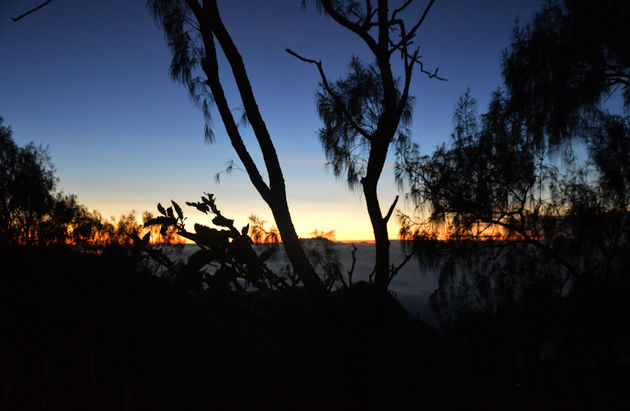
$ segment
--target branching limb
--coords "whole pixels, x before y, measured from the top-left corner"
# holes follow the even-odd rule
[[[422,73],[427,75],[430,79],[433,78],[443,81],[447,81],[449,80],[445,78],[438,75],[439,67],[435,67],[437,68],[432,72],[429,71],[425,69],[422,60],[421,62],[418,56],[414,61],[419,65],[420,70]]]
[[[430,0],[429,4],[426,7],[422,15],[418,21],[412,28],[405,36],[402,40],[405,43],[410,41],[415,35],[415,34],[419,28],[423,23],[429,11],[432,7],[435,2],[435,0]]]
[[[421,72],[425,74],[430,78],[435,78],[444,81],[448,79],[438,76],[439,67],[432,72],[425,70],[419,54],[419,47],[414,52],[412,56],[408,50],[417,31],[424,21],[430,9],[436,1],[431,0],[425,9],[422,15],[418,21],[408,33],[403,20],[395,16],[409,4],[409,0],[399,8],[393,11],[391,18],[388,23],[390,27],[398,27],[400,34],[400,40],[396,43],[389,41],[391,47],[388,52],[390,55],[397,51],[400,51],[405,64],[405,90],[411,78],[411,70],[415,64],[418,64]]]
[[[333,6],[333,1],[329,0],[322,0],[321,3],[326,13],[342,26],[355,33],[360,36],[372,51],[376,53],[378,50],[378,46],[376,40],[368,34],[369,30],[373,25],[370,23],[371,19],[366,20],[367,24],[360,25],[353,22],[348,19]],[[375,9],[367,16],[376,14],[379,9]]]
[[[29,15],[30,14],[35,12],[49,4],[53,0],[48,0],[43,3],[29,10],[17,17],[13,17],[11,18],[13,22],[16,22]]]
[[[261,113],[252,89],[250,81],[241,55],[232,38],[220,17],[219,11],[215,0],[204,0],[201,15],[196,16],[199,21],[207,24],[212,34],[220,46],[229,64],[240,95],[247,118],[259,145],[268,174],[269,188],[277,199],[286,197],[284,179],[275,147]],[[272,199],[269,196],[266,200]],[[189,2],[194,0],[186,0]]]
[[[216,49],[214,43],[214,39],[211,33],[204,33],[203,38],[204,44],[206,51],[206,56],[202,64],[208,77],[206,83],[212,91],[216,104],[225,126],[231,142],[246,170],[253,184],[263,199],[267,202],[271,201],[271,194],[269,186],[264,181],[257,167],[246,148],[230,109],[221,84],[219,79]]]
[[[405,76],[403,89],[400,101],[397,108],[397,113],[402,113],[404,109],[405,104],[407,101],[409,95],[409,91],[413,72],[414,61],[416,61],[418,57],[419,51],[419,46],[411,57],[411,62],[407,52],[405,50],[404,56]]]
[[[372,19],[376,13],[377,13],[378,9],[373,9],[371,0],[365,0],[366,15],[362,26],[363,26],[364,29],[368,29],[374,26],[376,24],[372,23]]]
[[[287,52],[302,61],[316,65],[320,74],[322,81],[322,85],[324,89],[335,101],[339,106],[343,108],[344,114],[354,130],[369,141],[372,141],[372,135],[354,121],[346,106],[341,99],[332,89],[325,74],[321,61],[306,58],[289,49],[286,49]]]
[[[392,266],[388,280],[388,285],[398,273],[415,254],[416,253],[416,249],[414,248],[410,253],[406,255],[402,262],[396,267]]]
[[[401,12],[405,9],[407,8],[407,6],[414,0],[407,0],[405,3],[398,8],[394,10],[391,17],[390,22],[397,19],[396,18],[397,14]]]

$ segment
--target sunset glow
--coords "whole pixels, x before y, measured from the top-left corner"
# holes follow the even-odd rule
[[[235,155],[216,112],[213,116],[214,145],[203,144],[203,117],[191,103],[185,89],[168,77],[170,55],[162,34],[141,2],[109,2],[57,2],[17,24],[0,24],[0,41],[6,57],[0,82],[4,104],[0,111],[6,122],[12,126],[17,143],[48,144],[60,179],[59,188],[65,192],[77,194],[79,201],[107,217],[148,210],[154,212],[157,201],[193,201],[204,192],[215,193],[220,208],[240,225],[245,225],[250,213],[272,222],[268,206],[260,199],[240,166],[229,175],[221,174],[221,184],[213,179]],[[374,238],[361,193],[351,191],[324,166],[326,161],[316,134],[321,125],[312,96],[318,85],[317,72],[283,52],[288,47],[322,59],[332,79],[346,70],[350,55],[370,56],[364,46],[331,20],[315,13],[303,11],[291,1],[277,6],[286,14],[266,16],[274,20],[255,19],[256,11],[244,15],[237,1],[221,4],[223,18],[231,28],[248,67],[253,67],[249,74],[265,120],[276,143],[287,185],[287,194],[298,236],[307,237],[314,229],[335,230],[337,241],[369,241]],[[430,67],[439,67],[449,82],[432,81],[420,76],[412,84],[411,94],[416,97],[411,136],[429,151],[450,135],[453,103],[468,85],[480,96],[480,106],[500,81],[500,67],[487,61],[496,61],[511,36],[513,16],[528,17],[536,8],[536,2],[517,1],[492,6],[492,27],[477,19],[459,19],[459,14],[467,16],[481,11],[472,2],[453,8],[446,2],[437,2],[422,31],[423,56]],[[391,168],[386,169],[379,184],[381,208],[386,210],[398,193]],[[8,21],[11,14],[18,14],[23,7],[13,3],[0,11],[1,17]],[[125,19],[113,19],[104,27],[106,19],[116,7],[124,11]],[[389,225],[390,239],[398,238],[398,224],[393,216]],[[457,30],[445,33],[443,21],[459,21]],[[243,134],[247,144],[252,144],[251,130],[243,126]],[[397,206],[411,214],[414,209],[402,201]],[[263,159],[253,150],[254,160],[260,165]],[[228,90],[230,100],[235,96],[235,89]],[[394,164],[393,156],[386,163]]]

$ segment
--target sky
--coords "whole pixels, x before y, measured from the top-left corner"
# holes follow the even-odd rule
[[[79,202],[107,217],[147,210],[156,213],[156,203],[195,201],[204,193],[214,193],[222,213],[244,226],[252,213],[271,223],[272,215],[249,181],[246,173],[237,169],[214,180],[231,159],[239,164],[217,112],[213,111],[214,144],[204,142],[202,113],[190,100],[186,88],[169,78],[170,53],[163,35],[145,6],[145,0],[54,0],[51,4],[14,24],[10,19],[39,4],[39,0],[0,1],[0,117],[12,128],[15,141],[22,146],[30,142],[49,147],[59,180],[58,190],[77,195]],[[219,0],[219,9],[225,23],[243,57],[261,112],[275,143],[286,180],[289,204],[298,234],[305,237],[314,230],[335,231],[337,241],[369,241],[373,235],[361,192],[352,191],[327,168],[317,133],[322,124],[316,113],[315,98],[319,76],[314,66],[299,61],[284,51],[288,47],[304,56],[322,61],[329,80],[343,76],[353,54],[371,63],[368,50],[355,35],[311,8],[301,9],[301,0]],[[458,97],[470,88],[482,113],[493,91],[501,85],[500,53],[509,45],[516,18],[525,25],[542,3],[537,0],[437,0],[416,37],[426,69],[438,68],[447,81],[432,80],[416,71],[410,94],[415,97],[411,137],[428,154],[448,139],[453,128],[452,115]],[[381,208],[386,210],[399,192],[393,177],[394,156],[390,157],[379,186]],[[220,72],[232,108],[241,104],[226,68]],[[262,170],[262,162],[250,129],[243,128],[244,139]],[[411,24],[421,14],[426,1],[416,1],[406,16]],[[183,208],[190,222],[211,223],[191,208]],[[413,203],[399,201],[399,211],[414,214]],[[390,238],[397,238],[398,223],[390,222]]]

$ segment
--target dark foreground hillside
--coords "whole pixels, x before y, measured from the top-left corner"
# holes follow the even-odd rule
[[[369,302],[369,287],[365,282],[354,285],[352,293],[339,291],[330,306],[316,309],[300,289],[277,296],[217,294],[199,295],[137,269],[135,259],[123,248],[112,248],[100,255],[74,253],[65,249],[37,249],[17,248],[2,250],[3,269],[0,278],[0,322],[2,330],[0,353],[0,410],[72,409],[81,410],[287,409],[311,410],[330,409],[356,410],[375,409],[621,409],[628,404],[624,391],[629,380],[629,334],[623,314],[628,287],[596,285],[563,303],[532,301],[530,306],[491,319],[472,315],[439,332],[408,315],[396,300],[389,297],[380,316]]]

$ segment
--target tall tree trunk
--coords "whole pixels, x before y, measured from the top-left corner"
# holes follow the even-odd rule
[[[294,271],[302,281],[311,294],[318,300],[323,301],[325,298],[325,289],[322,282],[317,275],[306,255],[294,227],[285,195],[272,199],[271,209],[279,232],[281,236],[284,248]]]
[[[398,196],[385,215],[381,212],[377,192],[378,181],[382,172],[389,145],[395,140],[401,119],[406,118],[409,113],[405,113],[409,103],[409,90],[414,66],[419,66],[420,71],[432,77],[437,77],[437,70],[433,73],[424,70],[417,46],[413,52],[409,50],[418,31],[436,0],[430,0],[413,27],[407,27],[401,14],[413,1],[398,2],[390,14],[389,0],[367,0],[363,2],[326,0],[317,0],[326,13],[342,26],[359,36],[371,51],[375,59],[382,93],[379,97],[379,104],[382,111],[378,113],[377,125],[373,133],[371,126],[367,129],[358,125],[350,108],[329,86],[320,62],[299,57],[304,61],[317,64],[325,91],[332,96],[336,106],[341,106],[346,117],[346,126],[350,126],[359,137],[365,139],[370,148],[365,177],[361,181],[368,211],[374,234],[376,252],[375,269],[377,288],[387,289],[392,274],[389,264],[389,244],[387,224],[397,202]],[[404,80],[402,90],[397,85],[398,80],[393,74],[390,58],[399,51],[404,70]],[[347,137],[347,132],[341,131],[341,137]],[[368,108],[370,112],[374,114],[372,108]],[[327,130],[334,133],[339,131]]]
[[[390,243],[388,235],[387,225],[389,217],[389,213],[384,217],[381,209],[377,191],[379,181],[385,162],[388,150],[389,142],[386,136],[375,134],[375,138],[370,150],[366,175],[361,181],[370,220],[373,230],[374,235],[376,256],[375,261],[375,284],[378,289],[386,290],[389,282],[389,270],[390,260],[389,255]]]
[[[375,242],[375,286],[379,289],[387,289],[389,278],[389,256],[390,242],[388,236],[387,224],[382,215],[377,194],[377,184],[370,182],[364,181],[363,190],[370,220],[373,230]]]
[[[202,67],[207,76],[207,84],[210,88],[232,144],[256,189],[271,209],[286,252],[295,272],[315,299],[321,301],[327,297],[324,285],[306,256],[295,230],[287,202],[285,182],[275,147],[260,112],[241,56],[237,48],[222,21],[215,0],[204,0],[202,9],[193,3],[188,2],[199,21],[206,54]],[[239,133],[220,82],[214,41],[215,37],[224,53],[231,68],[244,107],[262,153],[269,180],[269,186],[264,182]]]

